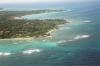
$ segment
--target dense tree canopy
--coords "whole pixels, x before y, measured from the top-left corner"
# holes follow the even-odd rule
[[[46,32],[47,32],[52,29],[55,28],[57,28],[57,25],[66,23],[66,21],[62,19],[53,19],[39,20],[29,20],[25,19],[19,20],[11,19],[12,16],[18,14],[20,11],[17,12],[16,10],[16,13],[13,14],[14,13],[8,11],[7,13],[3,13],[3,11],[1,11],[0,14],[0,37],[1,39],[8,38],[24,37],[29,37],[38,36],[42,36],[46,34]],[[11,14],[9,13],[13,13]]]

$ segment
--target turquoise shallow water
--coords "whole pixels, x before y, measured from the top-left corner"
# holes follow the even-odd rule
[[[37,19],[60,18],[68,19],[72,22],[67,24],[66,24],[60,27],[57,31],[53,33],[53,37],[52,39],[34,40],[26,40],[28,41],[23,40],[19,41],[20,40],[0,40],[0,66],[99,66],[100,64],[100,32],[100,27],[99,29],[100,23],[100,18],[99,20],[100,14],[100,8],[98,4],[93,4],[85,5],[81,4],[81,6],[78,6],[78,4],[75,6],[70,7],[70,9],[73,11],[69,11],[58,13],[54,13],[42,14],[35,16],[34,15],[30,17],[30,19],[35,18]],[[67,11],[67,5],[63,5],[65,8]],[[26,53],[24,52],[25,50],[26,52]],[[28,53],[29,52],[31,53]],[[9,54],[10,53],[12,54]]]

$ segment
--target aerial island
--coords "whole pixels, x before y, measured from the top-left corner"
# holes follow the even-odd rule
[[[0,39],[4,39],[17,38],[24,38],[31,37],[35,37],[37,38],[41,36],[43,37],[50,36],[50,33],[48,33],[50,30],[57,29],[58,25],[64,24],[68,22],[67,21],[63,19],[43,19],[45,20],[35,19],[31,20],[25,19],[13,19],[16,17],[20,17],[26,15],[32,14],[36,14],[48,12],[52,12],[63,11],[61,10],[33,10],[29,11],[0,11]]]

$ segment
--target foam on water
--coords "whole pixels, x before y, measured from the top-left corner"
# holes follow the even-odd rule
[[[78,35],[72,39],[76,40],[81,39],[82,39],[90,37],[89,35]]]
[[[40,49],[33,49],[29,50],[23,51],[23,54],[28,54],[37,53],[41,51]]]
[[[56,43],[60,44],[63,43],[70,42],[81,39],[89,38],[91,36],[89,35],[78,35],[74,37],[72,38],[74,39],[65,40],[61,40]]]
[[[73,38],[73,39],[67,41],[69,42],[82,39],[89,38],[91,36],[89,35],[78,35],[74,37]]]
[[[7,56],[12,54],[13,53],[5,52],[0,52],[0,56]]]

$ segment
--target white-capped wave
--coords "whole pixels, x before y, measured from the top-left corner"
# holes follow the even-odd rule
[[[90,35],[78,35],[72,39],[76,40],[81,39],[82,39],[90,37]]]
[[[7,56],[12,54],[13,53],[5,52],[0,52],[0,56]]]
[[[65,43],[67,42],[70,42],[81,39],[89,38],[91,36],[89,35],[78,35],[72,38],[73,39],[65,40],[61,40],[56,43],[60,44]]]
[[[24,54],[28,54],[37,53],[41,51],[40,49],[33,49],[29,50],[23,51]]]

